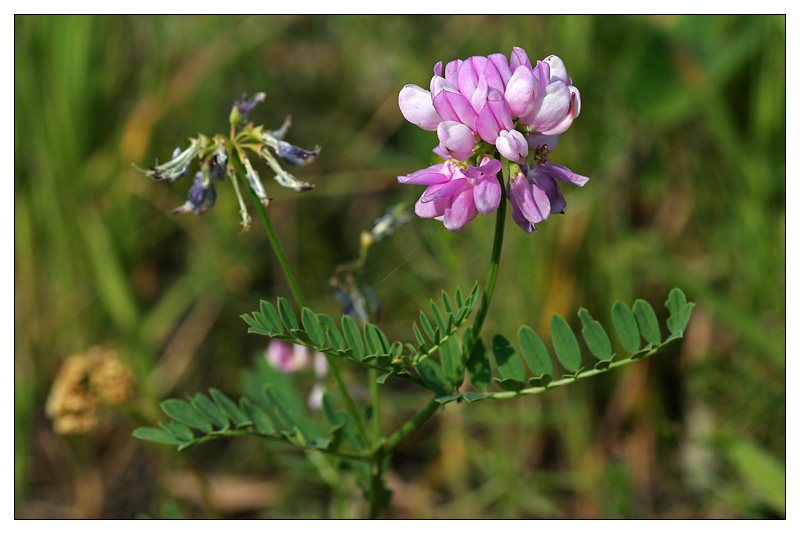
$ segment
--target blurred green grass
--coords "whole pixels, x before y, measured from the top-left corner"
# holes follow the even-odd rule
[[[239,315],[256,308],[258,299],[289,294],[258,227],[240,236],[234,192],[221,186],[217,207],[203,217],[168,215],[184,199],[186,184],[155,184],[131,168],[165,160],[188,136],[226,132],[229,106],[245,92],[267,91],[267,100],[251,117],[273,128],[292,113],[291,142],[324,148],[318,160],[297,174],[318,187],[301,197],[268,183],[273,218],[314,310],[339,313],[327,282],[336,265],[356,257],[359,233],[394,202],[415,200],[416,188],[397,186],[396,177],[428,165],[435,136],[405,122],[397,107],[397,93],[406,82],[427,86],[434,62],[524,47],[533,58],[556,54],[563,58],[582,95],[583,110],[552,159],[592,178],[586,188],[566,190],[567,215],[550,219],[531,237],[509,225],[498,287],[485,332],[514,333],[520,324],[539,326],[553,312],[572,317],[581,305],[607,325],[614,300],[660,302],[674,285],[698,303],[686,340],[669,353],[620,372],[542,396],[496,405],[450,406],[397,453],[393,517],[776,517],[785,515],[785,160],[785,18],[777,16],[455,16],[185,16],[16,16],[15,21],[15,512],[17,517],[132,517],[138,512],[157,513],[175,498],[187,517],[208,514],[182,474],[199,472],[229,492],[262,481],[260,506],[240,497],[238,507],[216,494],[223,513],[238,517],[328,516],[328,491],[302,457],[248,439],[211,445],[180,457],[132,441],[128,435],[138,422],[117,414],[91,436],[66,438],[53,434],[42,410],[52,380],[63,357],[101,343],[117,347],[139,377],[137,409],[155,418],[157,400],[213,387],[236,392],[241,371],[264,346],[264,340],[247,334]],[[493,228],[489,219],[480,218],[454,236],[435,222],[415,219],[377,247],[367,263],[367,279],[383,301],[382,327],[399,339],[411,338],[409,323],[430,296],[484,279]],[[419,397],[403,389],[385,397],[391,425],[399,423]]]

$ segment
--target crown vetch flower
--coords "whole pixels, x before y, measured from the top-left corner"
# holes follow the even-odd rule
[[[433,151],[447,161],[397,179],[401,182],[428,186],[414,209],[419,217],[440,219],[450,231],[457,232],[479,213],[487,214],[497,209],[502,189],[496,177],[502,164],[493,159],[495,151],[516,165],[517,173],[509,182],[508,195],[514,209],[514,220],[527,232],[535,231],[535,223],[546,220],[550,214],[562,212],[566,204],[554,179],[582,185],[589,179],[549,162],[546,156],[556,148],[561,136],[580,113],[580,94],[561,59],[553,55],[532,64],[523,48],[514,47],[509,58],[500,53],[435,64],[429,91],[415,85],[407,85],[400,91],[399,106],[405,118],[424,129],[437,132],[439,144]]]

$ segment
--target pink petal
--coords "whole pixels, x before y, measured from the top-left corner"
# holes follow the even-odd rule
[[[433,98],[443,90],[448,90],[452,92],[457,92],[457,87],[440,76],[434,76],[431,80],[430,87],[430,91]]]
[[[435,76],[442,76],[442,71],[443,63],[440,61],[435,64],[433,71]]]
[[[555,82],[546,87],[545,94],[538,106],[533,112],[534,119],[532,124],[537,132],[549,134],[553,134],[562,133],[551,131],[563,121],[569,112],[571,100],[571,94],[567,86],[561,82]]]
[[[405,176],[398,176],[398,182],[402,184],[413,184],[432,185],[449,181],[448,177],[441,173],[443,164],[437,164],[425,169],[420,170]]]
[[[473,195],[475,204],[478,211],[483,215],[487,215],[493,212],[498,208],[502,195],[502,188],[495,175],[493,175],[477,181],[473,189]]]
[[[581,187],[589,181],[589,178],[575,173],[563,165],[555,164],[548,161],[538,164],[536,169],[541,169],[541,171],[552,177],[561,181],[569,183]]]
[[[531,68],[531,63],[524,49],[518,47],[514,47],[510,59],[510,68],[512,72],[521,65]]]
[[[518,130],[502,130],[499,134],[495,142],[497,149],[505,158],[518,163],[524,163],[526,157],[528,153],[528,145],[523,135]]]
[[[505,99],[508,104],[513,117],[520,117],[525,116],[532,112],[535,106],[535,93],[536,81],[531,70],[527,67],[521,66],[516,69],[508,82],[505,92]]]
[[[424,203],[419,199],[415,205],[415,211],[416,215],[422,218],[433,218],[442,217],[449,202],[449,198],[445,198],[434,201]]]
[[[433,106],[430,93],[416,85],[407,85],[400,91],[399,98],[399,106],[402,114],[408,121],[420,127],[425,130],[431,131],[435,130],[442,119],[438,115]]]
[[[560,81],[567,85],[572,85],[572,80],[568,73],[564,63],[558,56],[552,55],[544,59],[545,63],[549,64],[550,68],[550,79],[551,83],[555,81]]]
[[[465,97],[458,93],[443,90],[437,94],[433,100],[433,104],[435,109],[443,120],[460,122],[474,130],[477,114],[470,103]]]
[[[488,60],[494,64],[501,76],[504,89],[512,74],[512,70],[509,66],[509,62],[505,55],[501,53],[496,53],[488,56]]]
[[[501,74],[494,62],[488,60],[484,69],[481,75],[486,78],[488,85],[502,93],[505,89],[505,84]]]
[[[457,77],[458,71],[463,61],[459,59],[449,62],[445,68],[444,78],[455,86],[457,86]]]
[[[484,141],[494,144],[501,130],[510,130],[514,128],[508,105],[504,100],[493,100],[489,99],[486,104],[478,116],[476,123],[476,128],[479,134]]]
[[[459,92],[467,98],[471,99],[473,93],[477,87],[480,74],[482,74],[486,66],[487,58],[480,56],[473,56],[464,61],[459,68],[457,78]]]
[[[485,77],[480,76],[478,85],[471,98],[471,103],[474,110],[477,114],[481,112],[487,100],[488,96],[489,87]]]
[[[460,161],[465,161],[470,156],[475,145],[475,137],[473,131],[468,127],[460,122],[450,121],[443,121],[438,125],[437,132],[442,148],[448,152],[456,159]]]
[[[470,221],[477,215],[477,211],[472,194],[471,188],[463,191],[454,198],[448,208],[445,210],[443,222],[445,227],[452,232],[458,232]]]
[[[458,193],[469,184],[468,180],[465,178],[460,178],[440,185],[440,187],[429,187],[420,198],[421,203],[426,203],[440,199],[450,197]]]
[[[550,213],[562,213],[566,206],[566,202],[558,185],[552,177],[541,173],[534,173],[533,180],[539,188],[543,190],[547,196],[550,204]]]

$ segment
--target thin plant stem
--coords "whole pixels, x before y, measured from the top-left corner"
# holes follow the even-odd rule
[[[504,235],[506,204],[506,200],[504,180],[502,177],[499,181],[501,188],[501,201],[498,207],[496,221],[495,232],[489,270],[484,288],[484,292],[471,330],[471,334],[469,340],[469,351],[464,349],[464,353],[468,355],[472,348],[479,338],[480,334],[492,297],[499,269],[499,265]]]
[[[489,269],[481,302],[467,344],[463,349],[465,360],[477,341],[490,304],[498,273],[504,233],[506,206],[506,201],[504,181],[502,175],[499,180],[502,191],[501,200],[497,210],[494,240]],[[421,408],[412,418],[405,423],[388,438],[385,445],[386,450],[391,451],[404,439],[434,414],[440,405],[435,399],[431,399],[428,403]]]
[[[378,370],[370,368],[369,373],[370,388],[372,408],[372,441],[373,447],[377,447],[381,438],[380,411],[380,396],[379,385],[377,381],[378,375]]]
[[[255,205],[266,234],[288,283],[296,304],[301,309],[306,307],[306,301],[283,248],[273,227],[264,206],[253,189],[248,183],[248,189]],[[357,409],[341,377],[337,361],[325,353],[326,360],[332,377],[333,377],[345,405],[347,411],[353,420],[357,431],[365,446],[369,446],[369,441]],[[231,159],[241,175],[246,175],[246,170],[243,165],[236,150],[231,153]]]

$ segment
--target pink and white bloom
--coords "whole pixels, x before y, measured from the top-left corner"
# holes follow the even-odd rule
[[[429,91],[415,85],[407,85],[400,91],[399,106],[405,118],[424,129],[437,132],[439,144],[433,151],[447,161],[399,178],[399,182],[428,186],[414,208],[418,216],[442,221],[449,231],[458,232],[479,213],[487,214],[497,210],[503,191],[497,178],[501,165],[492,155],[498,153],[521,169],[509,182],[507,193],[514,209],[514,220],[527,232],[535,231],[535,224],[547,219],[551,213],[561,213],[566,205],[556,180],[568,182],[581,186],[588,180],[547,159],[580,112],[581,105],[580,94],[561,59],[553,55],[532,64],[523,48],[514,47],[510,56],[495,54],[435,64]]]
[[[452,232],[458,232],[479,213],[486,215],[495,211],[499,205],[502,195],[502,189],[496,176],[503,165],[497,160],[484,155],[480,168],[469,165],[465,171],[453,161],[435,165],[406,176],[397,177],[400,183],[422,184],[428,186],[415,207],[416,214],[423,218],[432,218],[442,221],[445,227]]]
[[[271,340],[265,353],[265,356],[269,364],[276,369],[286,373],[292,373],[310,366],[310,361],[308,349],[304,346],[286,343],[277,339]]]

